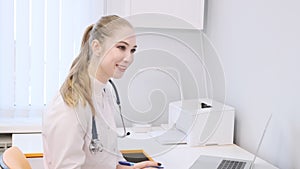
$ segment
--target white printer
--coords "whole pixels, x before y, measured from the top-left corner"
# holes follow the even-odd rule
[[[230,106],[224,104],[210,99],[202,98],[204,99],[187,100],[172,102],[169,105],[169,126],[173,126],[173,129],[179,130],[185,134],[187,144],[191,146],[216,145],[233,144],[234,130],[234,108]]]

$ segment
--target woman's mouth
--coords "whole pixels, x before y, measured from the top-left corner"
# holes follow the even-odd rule
[[[121,72],[125,72],[127,68],[126,66],[122,65],[116,64],[116,66]]]

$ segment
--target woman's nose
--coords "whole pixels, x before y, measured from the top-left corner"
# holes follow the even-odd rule
[[[129,54],[128,54],[124,57],[123,61],[127,63],[129,63],[133,62],[133,54],[131,53]]]

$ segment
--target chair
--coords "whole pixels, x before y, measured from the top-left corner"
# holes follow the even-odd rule
[[[5,150],[2,156],[0,156],[1,157],[0,162],[0,169],[1,167],[4,169],[31,169],[30,163],[29,162],[23,153],[18,147],[14,146],[11,147]]]

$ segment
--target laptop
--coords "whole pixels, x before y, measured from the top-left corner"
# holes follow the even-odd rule
[[[258,152],[260,148],[268,126],[272,116],[272,114],[271,114],[268,119],[264,129],[263,133],[261,137],[257,148],[252,161],[232,158],[219,157],[202,155],[196,160],[190,168],[191,169],[252,169],[257,156]]]

